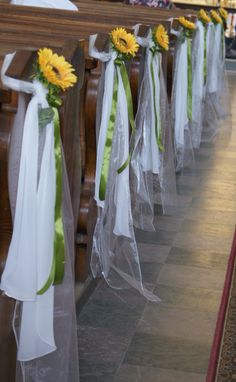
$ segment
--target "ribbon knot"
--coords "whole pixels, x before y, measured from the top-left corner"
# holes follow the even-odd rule
[[[40,104],[41,103],[45,103],[45,100],[47,96],[48,90],[42,83],[35,79],[34,78],[33,85],[33,95],[37,97]]]

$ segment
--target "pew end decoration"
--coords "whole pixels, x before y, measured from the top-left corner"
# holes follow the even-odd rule
[[[43,48],[38,51],[38,56],[34,68],[36,73],[32,76],[41,83],[48,91],[46,98],[50,108],[40,108],[38,113],[39,127],[43,128],[49,123],[53,121],[54,127],[54,148],[56,175],[55,219],[54,230],[54,252],[51,267],[48,278],[45,283],[36,294],[44,294],[50,286],[63,283],[65,256],[65,245],[64,232],[62,220],[62,158],[60,138],[60,125],[58,109],[62,104],[62,100],[60,97],[60,92],[65,91],[69,88],[74,86],[77,81],[77,76],[73,73],[75,70],[71,64],[66,61],[64,57],[54,53],[51,49]]]
[[[97,161],[95,183],[95,199],[98,209],[98,216],[94,233],[91,261],[91,269],[94,277],[103,276],[109,286],[115,289],[124,289],[133,287],[148,299],[152,301],[159,301],[158,297],[154,295],[143,286],[138,252],[133,227],[129,174],[130,160],[133,150],[132,142],[129,142],[130,131],[134,133],[135,127],[132,99],[128,74],[126,67],[126,61],[132,59],[138,51],[138,46],[135,36],[122,28],[115,28],[108,37],[108,50],[99,52],[96,46],[97,35],[90,36],[89,49],[90,56],[97,59],[103,63],[103,67],[101,79],[101,93],[97,98],[102,100],[97,109]]]
[[[198,19],[196,25],[196,31],[192,43],[192,60],[193,72],[192,99],[192,119],[190,123],[192,144],[194,149],[199,149],[202,137],[203,125],[203,108],[205,97],[205,89],[207,77],[208,57],[208,51],[207,47],[209,44],[209,36],[211,32],[212,24],[211,18],[210,18],[208,13],[204,9],[200,9],[198,13]]]
[[[228,84],[225,68],[225,38],[224,34],[225,20],[227,17],[227,12],[220,8],[218,12],[214,10],[209,11],[212,23],[207,30],[207,54],[208,56],[205,92],[204,117],[204,139],[208,141],[213,139],[217,133],[220,127],[219,121],[228,118],[230,115],[230,104]],[[231,124],[228,120],[227,127],[231,126]]]
[[[139,36],[139,24],[135,28],[135,33],[139,44],[144,48],[143,53],[143,73],[141,78],[139,79],[140,87],[138,103],[138,108],[136,116],[136,129],[132,137],[133,144],[134,148],[131,160],[131,178],[132,212],[135,227],[147,231],[155,231],[156,227],[154,221],[154,204],[161,204],[164,213],[169,213],[175,204],[176,196],[176,190],[171,127],[168,111],[168,103],[166,91],[165,81],[162,68],[162,55],[169,50],[169,37],[166,28],[161,23],[153,28],[149,28],[145,37]]]
[[[177,37],[176,58],[174,68],[174,76],[172,92],[172,122],[174,135],[176,167],[176,172],[181,171],[183,167],[193,164],[194,157],[191,133],[191,124],[193,117],[193,54],[192,50],[193,46],[193,40],[196,35],[196,24],[188,20],[184,17],[180,17],[177,19],[179,27],[179,31],[172,31]],[[178,97],[180,93],[183,97]]]
[[[61,340],[58,336],[62,322],[62,316],[67,317],[68,327],[68,341],[64,340],[73,357],[77,359],[77,351],[69,338],[75,327],[75,313],[73,309],[73,296],[69,297],[68,292],[73,292],[73,266],[74,248],[70,247],[73,242],[73,219],[67,175],[60,135],[60,121],[58,109],[62,104],[61,91],[65,91],[76,83],[77,78],[72,67],[63,56],[59,56],[45,47],[36,53],[37,58],[33,65],[31,59],[26,65],[31,74],[24,80],[11,77],[8,70],[18,53],[6,55],[2,68],[1,77],[3,85],[18,93],[18,109],[13,126],[11,155],[9,162],[9,169],[10,191],[13,202],[14,219],[13,232],[5,267],[1,280],[1,288],[6,295],[16,300],[14,328],[18,350],[17,358],[21,363],[21,368],[23,375],[28,365],[30,377],[46,364],[48,376],[55,372],[52,362],[61,359]],[[67,54],[73,56],[78,48],[78,42],[67,47]],[[35,57],[35,52],[29,52],[30,58]],[[42,357],[53,352],[52,358]],[[28,103],[25,93],[31,96]],[[68,373],[62,371],[58,366],[58,373]],[[54,330],[56,335],[56,343],[54,337]],[[16,167],[18,172],[16,178]],[[19,151],[19,141],[21,146]]]

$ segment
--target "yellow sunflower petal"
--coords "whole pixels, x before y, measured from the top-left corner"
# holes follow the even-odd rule
[[[123,28],[116,28],[110,33],[112,43],[114,47],[119,53],[128,55],[133,56],[137,53],[139,46],[136,41],[135,37],[133,34],[129,33]]]
[[[223,8],[219,8],[219,13],[221,17],[225,20],[227,20],[228,16],[228,12]]]
[[[210,12],[212,20],[217,23],[220,24],[222,24],[223,23],[221,18],[219,14],[214,10],[211,10]]]
[[[201,9],[198,14],[198,18],[203,21],[203,22],[207,24],[211,22],[211,19],[207,13],[204,9]]]
[[[49,83],[59,87],[63,90],[65,90],[69,87],[73,86],[76,83],[77,79],[76,75],[73,74],[74,70],[70,63],[67,62],[64,57],[52,52],[51,49],[44,48],[39,50],[38,55],[38,62],[40,70],[44,77]]]
[[[179,17],[178,20],[181,25],[185,28],[191,30],[195,30],[196,27],[194,23],[189,21],[184,17]]]
[[[153,34],[154,40],[163,50],[167,51],[169,48],[169,37],[166,30],[162,24],[161,24],[154,28],[154,32]]]

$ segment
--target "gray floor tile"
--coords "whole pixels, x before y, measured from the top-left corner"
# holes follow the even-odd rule
[[[170,286],[183,287],[204,289],[219,290],[221,291],[223,286],[225,274],[224,270],[208,269],[187,266],[183,266],[171,264],[164,264],[162,268],[158,279],[158,283]]]
[[[169,246],[161,245],[146,243],[137,243],[140,260],[142,263],[147,262],[153,262],[164,263],[170,251],[171,247]]]
[[[199,310],[203,312],[213,312],[217,313],[222,292],[221,290],[214,290],[199,288],[172,286],[157,284],[157,285],[154,291],[161,299],[161,305],[166,306],[175,307],[179,309],[186,310],[190,309],[196,311],[196,317]]]
[[[210,346],[200,342],[192,341],[188,340],[143,333],[136,333],[132,340],[125,358],[124,362],[133,365],[147,366],[178,370],[197,373],[206,373],[208,361],[209,356]]]
[[[216,319],[215,311],[207,312],[199,310],[197,313],[197,326],[196,323],[196,310],[184,310],[178,307],[168,306],[160,303],[158,304],[148,304],[145,309],[137,328],[137,332],[147,333],[151,335],[157,335],[175,338],[197,341],[211,345],[215,329]]]
[[[186,249],[198,251],[210,251],[208,250],[216,251],[220,250],[222,252],[230,254],[232,236],[229,235],[224,237],[216,236],[203,233],[197,233],[197,234],[190,232],[180,232],[176,234],[173,242],[173,246]]]
[[[127,365],[129,364],[124,364],[119,370],[113,382],[191,382],[205,382],[205,376],[202,374],[183,372],[176,370],[146,367]]]
[[[227,263],[227,253],[221,253],[214,251],[209,250],[209,251],[204,250],[202,251],[195,251],[187,250],[182,248],[172,247],[170,252],[166,260],[166,263],[171,264],[191,266],[195,266],[201,268],[217,269],[221,270],[225,270]]]
[[[162,230],[160,230],[157,232],[149,232],[143,231],[136,229],[135,232],[136,239],[138,243],[142,242],[143,243],[147,243],[163,245],[168,245],[168,246],[172,245],[175,236],[175,232],[170,232]]]
[[[222,237],[230,240],[233,236],[234,232],[234,228],[233,225],[227,224],[223,224],[208,222],[203,222],[195,220],[187,219],[186,218],[183,222],[181,227],[179,231],[182,232],[186,232],[195,233],[196,235],[200,233],[201,234],[205,233],[208,236]]]

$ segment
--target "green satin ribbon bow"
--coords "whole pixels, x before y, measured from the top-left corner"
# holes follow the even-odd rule
[[[100,181],[99,190],[99,200],[105,200],[106,187],[107,183],[108,176],[110,163],[110,158],[112,147],[113,136],[114,132],[116,118],[118,95],[118,75],[117,71],[119,67],[122,80],[126,95],[128,110],[129,121],[133,132],[135,127],[134,120],[132,98],[129,80],[126,68],[124,62],[120,57],[115,60],[115,69],[113,91],[113,96],[110,116],[109,119],[104,150]],[[132,148],[127,159],[117,171],[118,175],[128,166],[131,156]]]
[[[187,108],[188,118],[190,122],[192,119],[192,54],[191,39],[187,37],[187,52],[188,70],[188,80],[187,99]]]
[[[151,64],[151,74],[153,90],[153,103],[154,107],[155,125],[155,133],[157,145],[160,151],[162,152],[164,151],[164,147],[162,143],[162,132],[160,116],[157,111],[156,104],[156,90],[155,77],[153,63],[155,56],[156,50],[154,50],[150,49],[152,53]],[[158,75],[160,79],[160,66],[159,68],[159,72]],[[159,66],[160,64],[160,59],[159,61]]]
[[[54,285],[62,283],[64,275],[65,253],[65,243],[63,226],[62,215],[62,157],[60,137],[60,125],[58,109],[56,107],[52,107],[53,112],[54,134],[54,151],[56,170],[56,197],[55,206],[54,229],[54,251],[52,263],[50,272],[47,280],[44,285],[37,293],[38,295],[42,295],[49,289],[52,284]],[[60,102],[56,96],[50,104],[56,105],[61,104],[61,99]],[[49,103],[51,99],[48,97]]]

